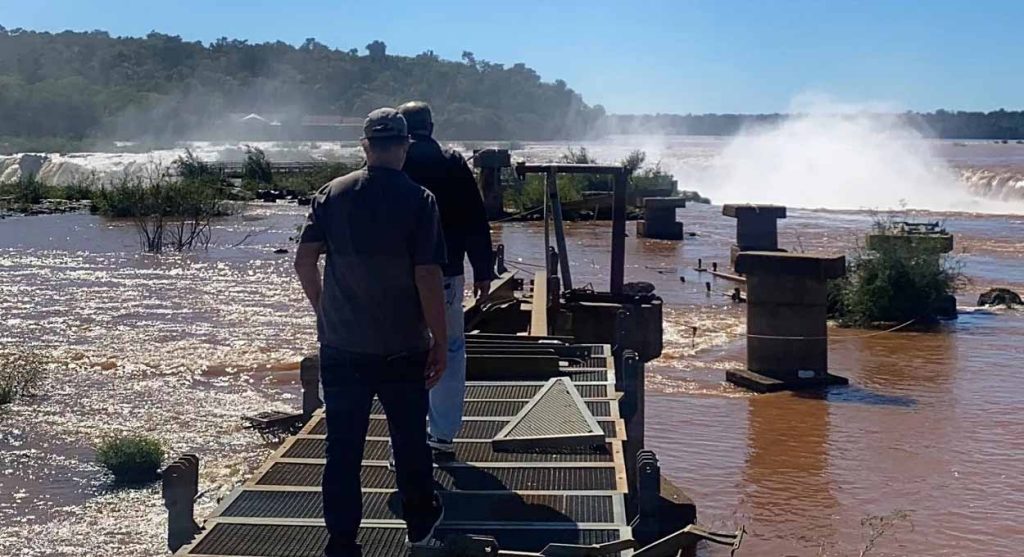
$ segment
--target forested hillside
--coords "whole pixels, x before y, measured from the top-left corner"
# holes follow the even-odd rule
[[[283,113],[313,115],[362,116],[374,108],[414,99],[426,100],[434,105],[439,132],[452,139],[563,139],[583,137],[605,113],[600,106],[590,107],[563,81],[544,83],[536,72],[520,63],[511,66],[479,60],[466,51],[459,62],[444,60],[429,51],[413,57],[389,55],[380,40],[367,45],[365,51],[333,49],[309,38],[299,47],[280,42],[256,44],[224,38],[208,45],[154,32],[144,38],[112,37],[103,31],[47,33],[0,27],[0,138],[202,139],[217,132],[217,123],[232,113]]]
[[[420,98],[433,104],[439,135],[448,139],[535,140],[574,140],[614,133],[713,135],[731,135],[748,126],[775,122],[788,116],[779,114],[606,115],[602,106],[590,106],[562,80],[545,83],[535,71],[521,63],[510,66],[476,59],[471,52],[464,52],[461,61],[444,60],[429,50],[414,57],[389,55],[385,43],[376,40],[361,50],[331,48],[311,38],[298,46],[280,42],[255,44],[223,37],[208,45],[154,32],[143,38],[113,37],[104,31],[47,33],[0,27],[0,152],[26,150],[72,150],[89,147],[98,140],[156,141],[219,139],[255,139],[238,133],[239,117],[252,113],[270,117],[254,120],[268,125],[272,120],[325,122],[325,117],[361,117],[374,108]],[[931,113],[907,113],[900,116],[927,135],[945,138],[1014,140],[1024,138],[1024,112],[1001,110],[987,113],[938,110]],[[302,139],[331,138],[331,133],[315,134]]]

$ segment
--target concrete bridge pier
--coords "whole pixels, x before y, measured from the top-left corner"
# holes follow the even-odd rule
[[[730,263],[736,271],[736,258],[738,253],[746,251],[765,251],[770,252],[781,251],[778,246],[778,233],[777,221],[787,217],[787,210],[785,206],[757,204],[725,204],[723,208],[723,215],[737,219],[736,236],[736,243],[730,248]]]
[[[479,171],[478,184],[489,219],[494,220],[504,217],[504,211],[503,198],[504,190],[501,183],[500,173],[502,168],[511,168],[511,157],[509,151],[505,149],[484,149],[474,151],[473,164]]]
[[[741,252],[736,259],[736,271],[747,276],[747,371],[727,372],[727,381],[760,393],[809,388],[848,383],[847,379],[828,373],[827,288],[827,280],[845,275],[845,256],[830,257],[776,252]]]
[[[670,240],[683,240],[683,223],[676,221],[676,209],[686,207],[685,198],[671,197],[652,197],[644,199],[644,221],[637,221],[637,235],[646,238]]]

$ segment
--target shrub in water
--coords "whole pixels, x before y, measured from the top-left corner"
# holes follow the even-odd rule
[[[903,323],[913,320],[922,323],[934,322],[941,315],[942,304],[962,286],[963,278],[960,262],[931,248],[925,243],[901,242],[884,242],[870,251],[861,249],[849,259],[847,276],[829,283],[829,315],[847,326],[870,326],[881,324]],[[885,234],[889,227],[880,221],[875,227],[876,233]]]
[[[108,469],[118,481],[132,483],[150,481],[156,479],[165,454],[161,444],[156,440],[150,437],[139,435],[125,435],[111,438],[104,441],[96,448],[96,459],[98,463]]]
[[[43,372],[43,361],[32,354],[0,352],[0,406],[12,403],[19,396],[30,393],[33,387],[37,385],[41,379]]]
[[[245,145],[246,156],[243,167],[244,179],[263,185],[269,185],[273,183],[273,174],[271,164],[265,153],[261,148],[249,145]]]

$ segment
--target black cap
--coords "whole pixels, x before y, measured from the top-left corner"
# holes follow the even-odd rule
[[[408,125],[409,132],[412,134],[421,134],[430,135],[433,129],[431,108],[426,102],[418,101],[411,101],[403,104],[398,107],[398,112],[404,116]]]
[[[364,123],[364,139],[408,136],[408,128],[405,118],[397,110],[387,107],[383,107],[370,112]]]

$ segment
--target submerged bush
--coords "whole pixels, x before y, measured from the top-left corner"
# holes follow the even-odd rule
[[[244,179],[258,184],[269,185],[273,183],[273,174],[271,164],[265,153],[261,148],[250,145],[245,145],[245,149],[246,155],[243,166],[243,171]]]
[[[942,316],[944,304],[963,286],[962,264],[955,258],[942,253],[924,242],[880,242],[870,251],[862,248],[849,258],[846,276],[829,284],[829,311],[831,317],[848,326],[872,326],[880,324],[901,324],[913,320],[924,323],[934,322]],[[875,234],[888,234],[890,229],[886,223],[876,221]]]
[[[339,162],[325,162],[316,166],[308,172],[285,173],[279,172],[274,175],[273,186],[278,189],[285,190],[293,190],[299,193],[310,193],[317,190],[333,179],[349,173],[357,169],[358,165]],[[252,182],[247,182],[246,185],[250,188],[262,185]]]
[[[218,179],[222,176],[211,165],[194,154],[191,149],[186,148],[184,154],[176,158],[172,163],[172,165],[178,175],[184,179],[193,180]]]
[[[96,461],[113,474],[116,480],[123,482],[133,483],[150,481],[156,479],[165,454],[164,450],[157,439],[142,435],[121,435],[102,441],[96,450]]]
[[[41,381],[44,369],[42,360],[36,356],[30,354],[9,352],[0,352],[0,405],[10,404],[17,398],[31,393],[32,389]]]
[[[103,216],[131,219],[136,226],[143,249],[148,252],[159,253],[167,249],[181,251],[207,247],[211,239],[212,219],[231,213],[231,206],[220,201],[223,196],[218,181],[211,179],[174,179],[164,170],[152,169],[143,175],[125,173],[113,180],[97,194],[94,202],[97,209]]]

